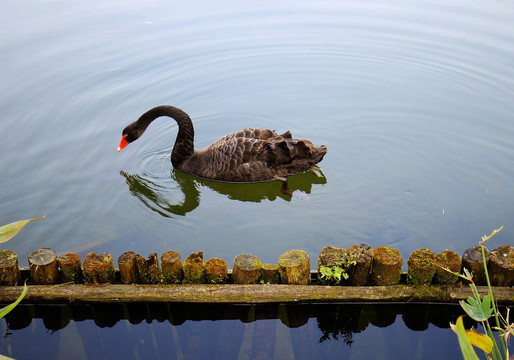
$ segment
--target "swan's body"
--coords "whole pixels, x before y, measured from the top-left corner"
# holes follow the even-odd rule
[[[194,131],[191,119],[184,111],[172,106],[158,106],[145,113],[135,122],[129,125],[123,130],[122,139],[118,151],[122,150],[127,144],[139,138],[154,119],[163,116],[169,116],[176,120],[179,129],[171,157],[171,161],[174,167],[182,171],[207,179],[234,182],[254,182],[276,180],[284,182],[286,176],[307,171],[322,160],[327,150],[325,146],[316,147],[308,140],[293,139],[289,131],[279,135],[272,130],[253,128],[245,129],[225,136],[209,146],[199,150],[194,151]]]

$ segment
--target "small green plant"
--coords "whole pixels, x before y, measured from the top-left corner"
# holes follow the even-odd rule
[[[321,280],[332,282],[338,285],[340,282],[349,278],[349,276],[347,272],[350,267],[356,265],[355,256],[348,255],[344,257],[339,266],[328,266],[320,265],[319,269],[320,275]]]
[[[507,346],[507,342],[510,335],[514,335],[514,324],[509,325],[509,315],[508,308],[506,317],[504,319],[499,313],[495,304],[487,268],[484,243],[498,233],[503,227],[493,231],[489,236],[484,235],[480,243],[486,279],[487,279],[488,293],[482,299],[472,278],[472,274],[465,268],[464,275],[453,273],[470,282],[470,287],[473,294],[465,301],[461,300],[460,304],[464,311],[473,319],[481,323],[485,331],[485,334],[478,333],[473,329],[466,331],[463,325],[462,316],[457,319],[456,325],[450,324],[452,330],[457,333],[460,347],[464,359],[478,360],[478,357],[472,345],[477,347],[484,351],[486,358],[497,360],[502,359],[509,360],[509,352]],[[500,347],[495,336],[493,330],[500,332]],[[495,327],[490,326],[489,319],[494,316]]]

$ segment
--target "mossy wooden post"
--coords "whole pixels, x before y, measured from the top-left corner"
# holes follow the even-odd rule
[[[17,254],[10,250],[4,249],[6,250],[0,250],[0,286],[12,286],[17,285],[18,281],[20,278],[20,271],[18,265],[18,258]]]
[[[233,267],[232,278],[233,283],[238,284],[249,284],[258,283],[260,280],[262,264],[260,260],[256,256],[248,254],[240,254],[235,258]]]
[[[444,250],[436,255],[435,261],[436,265],[436,271],[434,275],[433,282],[440,285],[453,285],[457,283],[459,279],[459,277],[443,269],[446,268],[454,272],[459,273],[461,268],[461,263],[460,256],[456,253],[450,250]]]
[[[278,265],[274,264],[262,264],[261,273],[261,282],[264,284],[278,284],[282,281],[280,281],[280,276],[278,268]]]
[[[373,266],[371,277],[371,282],[375,285],[394,285],[399,284],[403,262],[400,252],[396,249],[384,246],[380,246],[374,249]]]
[[[482,251],[480,246],[474,246],[474,247],[467,249],[464,253],[462,257],[462,269],[466,268],[472,273],[473,277],[473,282],[477,285],[486,285],[487,283],[485,275]],[[489,259],[489,251],[485,248],[485,252],[486,264]]]
[[[28,259],[30,270],[31,281],[37,285],[49,285],[58,283],[59,279],[58,258],[57,254],[51,248],[42,248],[29,253]]]
[[[514,286],[514,247],[511,245],[503,245],[491,251],[488,266],[488,273],[491,281],[491,285],[509,287]]]
[[[201,250],[190,254],[184,263],[184,275],[183,284],[200,284],[205,283],[205,265],[203,255],[203,250]]]
[[[136,264],[138,272],[139,279],[139,283],[146,284],[159,284],[163,282],[162,276],[162,272],[159,266],[158,262],[158,258],[156,253],[151,253],[149,257],[145,259],[139,254],[136,255]]]
[[[205,275],[207,284],[220,284],[227,283],[228,279],[228,268],[225,260],[217,258],[212,258],[207,261],[205,265]]]
[[[349,259],[356,262],[356,265],[351,265],[348,271],[349,278],[347,284],[351,286],[363,286],[368,284],[370,280],[372,264],[373,262],[373,250],[370,245],[364,244],[354,245],[348,248],[347,253]]]
[[[121,281],[125,284],[137,284],[139,281],[139,275],[137,266],[136,262],[137,254],[133,251],[129,251],[122,254],[118,259],[118,264],[120,275]]]
[[[169,284],[178,284],[182,282],[184,275],[183,265],[179,253],[172,251],[168,251],[161,255],[161,264],[163,275],[164,283]]]
[[[435,253],[431,250],[427,248],[422,248],[412,252],[409,257],[408,262],[407,283],[414,285],[427,285],[431,284],[434,275],[436,270],[435,259]]]
[[[93,284],[91,285],[113,283],[115,280],[115,273],[113,260],[110,254],[106,253],[97,254],[92,252],[87,254],[84,260],[83,264],[84,280],[85,284]]]
[[[310,282],[310,259],[308,253],[302,250],[291,250],[280,256],[278,263],[279,270],[281,281],[286,284],[301,285],[308,285]]]
[[[317,263],[318,267],[317,269],[318,273],[318,280],[320,284],[330,285],[334,285],[339,283],[341,279],[338,280],[332,277],[333,278],[323,275],[329,271],[332,272],[339,270],[344,270],[342,267],[344,259],[346,255],[346,250],[342,248],[329,245],[324,247],[323,247],[319,254]]]
[[[61,282],[66,283],[72,282],[78,284],[83,282],[81,260],[78,254],[69,253],[58,257],[58,266],[60,273],[60,278]]]

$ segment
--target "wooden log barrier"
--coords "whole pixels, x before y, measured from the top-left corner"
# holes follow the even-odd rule
[[[474,246],[474,247],[467,249],[464,253],[462,257],[462,269],[467,268],[471,272],[473,276],[473,280],[476,285],[486,285],[487,282],[486,279],[482,252],[480,246]],[[485,253],[486,265],[489,259],[489,251],[485,248]]]
[[[349,258],[355,261],[355,265],[350,266],[348,272],[349,278],[347,284],[351,286],[363,286],[369,284],[371,273],[373,260],[373,256],[374,252],[370,245],[364,244],[358,245],[352,245],[347,251]]]
[[[139,282],[139,277],[137,263],[136,264],[137,254],[133,251],[129,251],[122,254],[118,259],[118,264],[120,275],[121,281],[125,284],[135,284]]]
[[[341,279],[341,272],[346,271],[346,267],[343,266],[344,260],[346,256],[346,250],[340,247],[329,245],[322,248],[318,257],[317,266],[318,264],[318,280],[321,284],[330,285],[336,285],[340,283]],[[338,276],[333,276],[339,272]]]
[[[222,284],[228,282],[228,268],[226,264],[225,260],[217,258],[212,258],[207,261],[205,265],[205,278],[207,284]]]
[[[66,254],[58,257],[58,265],[60,276],[60,280],[64,283],[71,282],[77,284],[83,283],[83,279],[81,261],[80,257],[76,254]]]
[[[203,255],[203,250],[200,250],[189,255],[184,264],[184,275],[183,284],[200,284],[205,283],[205,265]]]
[[[259,282],[260,280],[262,264],[260,260],[256,256],[248,254],[241,254],[236,257],[234,261],[232,276],[232,281],[236,284],[254,284]]]
[[[435,259],[435,255],[433,251],[427,248],[423,248],[415,251],[409,256],[408,262],[407,283],[414,285],[427,285],[431,284],[434,275],[436,270]]]
[[[51,248],[41,248],[30,253],[28,257],[31,279],[34,284],[39,285],[49,285],[56,284],[59,280],[58,256]]]
[[[395,285],[399,283],[401,275],[403,260],[399,251],[395,249],[384,246],[380,246],[374,250],[373,265],[373,270],[371,278],[373,284],[378,285]]]
[[[115,272],[114,267],[113,260],[110,254],[106,253],[97,254],[93,252],[86,255],[83,265],[84,279],[85,284],[89,284],[96,285],[101,284],[114,283],[115,279]]]
[[[389,282],[393,285],[361,286],[324,286],[317,282],[318,274],[310,271],[310,262],[307,252],[294,249],[281,256],[277,265],[271,264],[262,265],[257,257],[250,255],[236,257],[232,273],[226,269],[226,263],[221,259],[211,259],[205,265],[202,250],[190,255],[183,266],[177,253],[167,252],[161,257],[163,269],[169,267],[174,269],[172,278],[162,273],[162,279],[167,282],[180,282],[183,267],[187,276],[184,283],[190,281],[192,285],[166,285],[159,281],[154,285],[135,284],[151,280],[140,278],[137,262],[139,256],[147,268],[153,266],[159,270],[156,254],[152,254],[146,260],[136,253],[128,252],[118,258],[119,276],[115,273],[111,255],[89,253],[83,261],[84,285],[68,284],[79,281],[77,277],[66,277],[62,270],[68,265],[74,268],[74,273],[80,273],[80,258],[75,254],[67,254],[57,259],[62,284],[57,286],[33,285],[37,282],[31,269],[22,269],[21,280],[29,279],[29,291],[23,302],[57,303],[62,302],[133,302],[155,301],[249,303],[272,302],[391,301],[399,302],[414,301],[454,302],[468,298],[471,294],[469,287],[461,284],[449,285],[406,285],[407,274],[401,274],[402,258],[397,250],[383,247],[373,250],[360,244],[354,251],[366,254],[366,262],[373,255],[373,265],[371,271],[371,282],[375,284],[379,281]],[[492,251],[489,257],[488,267],[492,280],[495,271],[507,274],[502,278],[495,278],[499,286],[493,287],[494,300],[501,304],[514,304],[514,290],[511,278],[513,251],[512,245],[504,245]],[[20,278],[20,269],[17,263],[17,254],[5,249],[0,254],[0,303],[13,302],[21,294],[22,286],[14,286]],[[459,269],[459,255],[447,250],[435,256],[435,262],[453,270]],[[229,284],[203,285],[198,282],[242,283],[241,274],[245,274],[244,281],[251,279],[254,284],[233,286]],[[273,281],[278,280],[277,271],[284,282],[296,285],[274,285]],[[443,282],[447,280],[437,279],[435,274],[432,282]],[[479,286],[482,294],[487,288]],[[248,272],[242,271],[246,265]],[[310,285],[297,285],[303,282]],[[264,275],[269,271],[269,278]]]
[[[4,249],[6,250],[0,250],[0,286],[10,286],[17,285],[18,281],[20,278],[20,271],[18,265],[18,258],[17,254],[10,250]]]
[[[471,289],[467,286],[417,286],[411,285],[350,287],[346,286],[292,285],[264,285],[260,284],[240,285],[235,286],[230,284],[214,285],[133,285],[111,284],[101,286],[73,285],[41,286],[29,285],[27,294],[23,300],[24,303],[82,303],[165,302],[200,303],[227,303],[240,304],[267,303],[308,303],[341,302],[425,302],[454,303],[472,296]],[[500,304],[510,305],[514,304],[514,288],[496,287],[493,289],[494,299]],[[22,286],[5,286],[0,288],[0,295],[2,303],[10,303],[16,300],[22,291]],[[483,297],[488,291],[487,286],[478,286],[478,292]]]
[[[177,284],[181,283],[184,277],[184,271],[182,261],[179,253],[172,251],[166,251],[161,257],[161,264],[163,275],[163,279],[164,283],[169,284]]]
[[[139,283],[144,284],[159,284],[163,282],[163,277],[162,272],[159,266],[157,253],[151,253],[149,257],[145,260],[140,254],[136,255],[136,266],[138,271],[139,279]]]
[[[514,247],[511,245],[503,245],[491,251],[489,260],[488,265],[488,270],[490,278],[491,285],[496,286],[508,286],[506,287],[514,286]]]
[[[461,262],[460,258],[458,254],[450,250],[444,250],[436,255],[435,262],[436,266],[436,270],[434,276],[434,283],[442,285],[453,285],[457,283],[459,279],[458,275],[453,274],[445,269],[445,268],[455,273],[459,273],[461,268]]]
[[[262,276],[261,281],[264,284],[277,284],[281,283],[280,279],[280,275],[278,267],[278,265],[274,264],[269,264],[265,263],[267,264],[262,264],[261,273]]]
[[[281,281],[286,284],[301,285],[307,285],[310,281],[310,259],[308,253],[302,250],[290,250],[279,257],[278,265]]]

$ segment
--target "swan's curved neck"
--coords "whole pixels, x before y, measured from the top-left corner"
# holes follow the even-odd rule
[[[154,108],[142,115],[138,121],[144,129],[155,119],[162,116],[167,116],[172,118],[178,123],[178,132],[171,156],[171,161],[174,167],[178,168],[182,163],[194,153],[194,130],[192,122],[189,116],[182,110],[173,106],[163,105]]]

